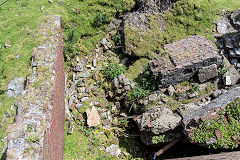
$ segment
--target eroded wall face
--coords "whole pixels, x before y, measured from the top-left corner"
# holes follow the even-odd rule
[[[65,90],[64,69],[64,61],[62,49],[61,21],[59,16],[45,16],[42,20],[42,24],[38,25],[37,37],[39,37],[40,44],[37,49],[36,47],[32,54],[32,63],[31,61],[32,68],[28,71],[30,74],[26,81],[25,93],[17,103],[18,111],[16,118],[16,122],[9,127],[8,145],[7,152],[7,159],[12,160],[18,160],[23,159],[28,160],[32,159],[36,160],[40,159],[49,160],[59,160],[63,159],[64,139],[64,94]]]

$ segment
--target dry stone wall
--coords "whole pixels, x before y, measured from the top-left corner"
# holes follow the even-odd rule
[[[64,135],[64,93],[65,89],[63,57],[62,48],[61,22],[59,16],[45,16],[43,22],[45,23],[38,26],[38,36],[40,37],[41,45],[32,52],[32,70],[30,75],[26,82],[26,86],[24,94],[17,104],[18,109],[15,123],[9,127],[9,131],[7,153],[7,160],[17,160],[24,159],[28,160],[49,159],[63,159]]]

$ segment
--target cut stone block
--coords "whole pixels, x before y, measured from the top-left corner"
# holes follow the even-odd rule
[[[212,65],[205,67],[203,67],[203,68],[199,70],[198,77],[200,82],[202,83],[208,80],[217,77],[215,76],[219,76],[218,75],[217,65],[216,64],[212,64]]]
[[[218,55],[217,48],[212,45],[210,41],[208,41],[205,37],[201,36],[192,36],[166,45],[165,44],[164,49],[168,52],[169,56],[162,57],[157,60],[150,61],[149,65],[154,75],[158,76],[158,85],[161,89],[161,87],[168,87],[169,85],[173,85],[190,79],[195,75],[196,75],[199,70],[212,65],[214,66],[213,63],[216,66],[214,71],[221,65],[222,61],[222,56]],[[216,73],[209,77],[216,76]],[[206,76],[203,80],[207,80]]]

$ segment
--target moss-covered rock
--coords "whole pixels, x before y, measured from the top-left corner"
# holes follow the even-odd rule
[[[139,57],[144,57],[152,59],[153,58],[160,52],[161,46],[161,32],[164,27],[165,22],[164,21],[159,13],[149,14],[151,13],[132,13],[125,17],[124,24],[124,37],[125,43],[123,47],[124,52],[129,55]]]

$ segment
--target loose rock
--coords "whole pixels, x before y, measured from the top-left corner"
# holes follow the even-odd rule
[[[106,148],[106,152],[116,157],[117,157],[121,154],[121,150],[120,150],[118,145],[113,144],[111,145],[110,146]]]
[[[92,107],[91,111],[89,108],[85,111],[87,115],[87,122],[88,126],[92,127],[93,125],[94,127],[100,124],[101,123],[100,118],[100,117],[96,108],[94,107]]]
[[[23,78],[15,78],[15,79],[11,81],[8,85],[8,88],[7,93],[8,97],[13,97],[15,98],[23,93],[24,89],[24,83],[25,79]]]

